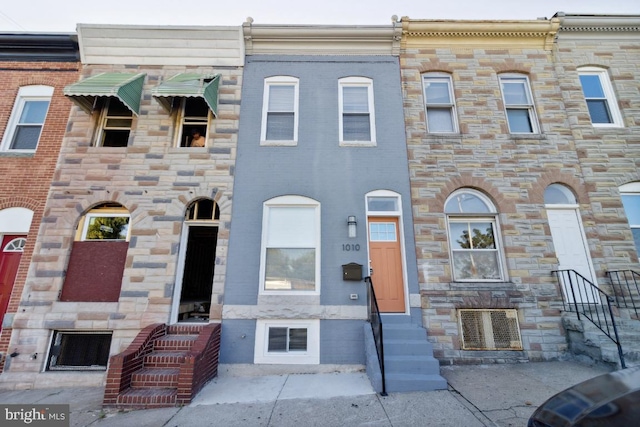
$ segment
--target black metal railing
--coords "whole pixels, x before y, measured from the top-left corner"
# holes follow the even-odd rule
[[[616,344],[622,369],[626,367],[621,345],[616,324],[611,305],[613,298],[607,294],[575,270],[569,270],[556,270],[552,272],[555,273],[561,288],[561,292],[563,299],[564,310],[576,313],[579,321],[581,314],[588,319],[610,339]]]
[[[383,327],[380,313],[372,281],[370,276],[366,276],[364,280],[367,285],[368,320],[371,325],[379,362],[381,372],[382,386],[381,396],[387,396],[386,389],[384,361],[383,331]]]
[[[639,285],[640,279],[640,274],[632,270],[617,270],[615,271],[608,271],[607,274],[611,283],[616,304],[620,308],[626,308],[633,309],[637,318],[640,307],[640,289]]]

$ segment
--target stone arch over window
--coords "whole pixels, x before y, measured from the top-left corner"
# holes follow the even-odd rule
[[[64,301],[118,302],[131,232],[129,211],[122,205],[112,202],[107,202],[98,205],[86,212],[79,221],[71,251],[68,268],[60,298]]]
[[[506,277],[505,261],[501,245],[498,220],[498,213],[495,206],[485,194],[470,188],[462,188],[452,193],[447,199],[444,210],[447,220],[447,224],[453,280],[479,282],[504,281]]]

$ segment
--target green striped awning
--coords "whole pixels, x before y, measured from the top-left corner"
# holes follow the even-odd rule
[[[101,97],[114,97],[118,99],[137,116],[139,113],[145,73],[134,74],[126,73],[104,73],[88,78],[68,86],[64,88],[64,94],[84,110],[89,113],[93,110],[96,98]]]
[[[205,75],[190,73],[181,73],[174,76],[152,89],[152,96],[166,109],[170,112],[174,97],[202,97],[207,104],[215,117],[217,116],[218,98],[218,90],[221,74],[209,75]]]

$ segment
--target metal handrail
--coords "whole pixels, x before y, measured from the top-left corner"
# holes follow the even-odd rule
[[[371,325],[379,362],[381,372],[382,384],[382,389],[381,396],[387,396],[386,387],[384,362],[383,329],[381,317],[372,281],[370,276],[368,276],[364,279],[367,284],[368,320]]]
[[[613,298],[600,289],[590,281],[573,269],[566,270],[556,270],[552,271],[556,276],[561,287],[564,287],[562,294],[563,300],[563,304],[565,311],[575,311],[579,321],[581,314],[589,320],[609,338],[616,344],[621,364],[621,368],[626,368],[625,362],[616,324],[611,305]]]
[[[640,274],[630,269],[628,270],[619,270],[609,271],[606,273],[609,277],[612,287],[617,306],[621,308],[630,308],[634,310],[637,318],[640,307],[640,287],[638,282],[640,281]]]

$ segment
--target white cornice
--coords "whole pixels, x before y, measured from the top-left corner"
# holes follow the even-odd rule
[[[396,24],[385,26],[332,26],[302,25],[254,25],[250,18],[243,25],[243,30],[245,45],[245,51],[247,55],[260,54],[280,54],[335,55],[398,55],[401,37],[401,27]]]
[[[560,21],[560,28],[558,36],[558,40],[568,41],[571,40],[601,40],[605,39],[616,40],[640,40],[640,15],[574,15],[561,13],[556,14]]]

